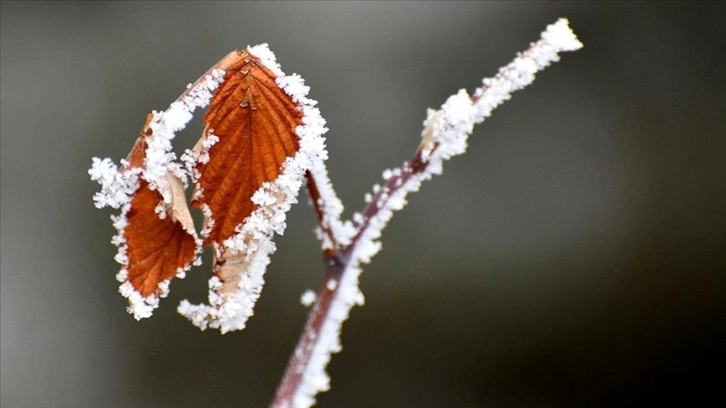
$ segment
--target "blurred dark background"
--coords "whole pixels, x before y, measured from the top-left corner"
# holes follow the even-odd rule
[[[149,110],[163,109],[205,70],[230,50],[268,41],[285,71],[303,75],[328,122],[329,170],[350,214],[361,207],[364,195],[386,167],[399,165],[417,146],[426,107],[436,107],[459,88],[473,89],[484,76],[491,76],[559,17],[567,17],[586,47],[540,74],[534,85],[517,94],[473,134],[468,153],[448,163],[442,176],[427,184],[393,220],[383,237],[384,249],[361,277],[367,305],[354,309],[343,333],[344,350],[331,363],[332,390],[319,396],[320,407],[416,406],[420,407],[617,406],[697,402],[714,396],[722,401],[724,318],[726,307],[726,63],[726,8],[723,3],[451,3],[234,3],[120,3],[1,2],[1,288],[1,407],[261,407],[269,403],[304,322],[306,311],[299,303],[300,293],[319,284],[323,273],[310,206],[296,205],[267,274],[267,285],[247,330],[223,336],[214,331],[200,332],[174,312],[179,299],[204,300],[209,270],[202,266],[172,285],[172,293],[153,318],[138,323],[124,311],[125,301],[117,292],[110,211],[94,209],[91,198],[97,187],[86,174],[92,156],[125,158]],[[202,127],[199,120],[177,138],[178,151],[193,145]]]

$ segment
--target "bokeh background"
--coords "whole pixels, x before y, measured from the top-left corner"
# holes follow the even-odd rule
[[[459,88],[473,89],[483,77],[492,75],[558,17],[568,17],[586,47],[540,74],[534,85],[515,96],[474,132],[467,154],[448,163],[442,176],[427,184],[393,220],[383,236],[383,250],[361,277],[367,305],[354,309],[343,333],[344,350],[331,363],[332,390],[319,396],[320,407],[628,406],[722,399],[724,323],[726,305],[726,154],[725,83],[726,8],[723,3],[554,3],[526,2],[278,3],[2,2],[1,21],[1,399],[2,407],[261,407],[270,401],[307,314],[298,299],[305,289],[318,287],[323,271],[313,230],[314,216],[305,199],[290,212],[288,227],[268,270],[266,288],[246,331],[236,333],[200,332],[174,312],[179,299],[204,300],[209,270],[202,266],[172,285],[172,293],[153,318],[138,323],[124,311],[125,301],[117,292],[110,211],[94,209],[91,198],[97,187],[86,174],[92,156],[125,157],[150,109],[163,109],[206,69],[232,49],[268,41],[286,72],[303,75],[329,124],[329,170],[349,213],[362,207],[363,197],[385,168],[398,165],[417,147],[426,107],[436,107]],[[193,145],[202,127],[198,119],[177,140],[178,151]]]

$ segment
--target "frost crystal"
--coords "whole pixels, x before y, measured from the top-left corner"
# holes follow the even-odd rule
[[[320,197],[317,204],[322,216],[320,223],[319,229],[323,228],[331,232],[334,242],[332,241],[330,236],[321,232],[317,234],[321,241],[323,249],[329,249],[334,247],[334,245],[348,245],[351,241],[356,231],[355,227],[351,221],[341,221],[341,217],[344,207],[341,201],[334,190],[325,166],[324,165],[310,167],[309,172],[315,183]]]
[[[314,291],[307,289],[302,295],[300,299],[301,304],[306,307],[309,307],[313,305],[316,299],[316,294]]]
[[[92,162],[92,167],[88,170],[92,180],[101,184],[101,191],[94,194],[94,203],[97,208],[101,208],[108,206],[117,209],[130,202],[132,196],[139,187],[138,176],[140,170],[124,171],[120,171],[110,158],[101,159],[93,157]]]
[[[275,54],[269,49],[269,45],[267,43],[263,43],[258,45],[252,46],[247,48],[250,53],[251,54],[262,60],[263,64],[269,69],[278,77],[284,77],[285,75],[276,59]]]

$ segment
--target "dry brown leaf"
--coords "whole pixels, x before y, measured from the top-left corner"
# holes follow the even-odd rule
[[[161,193],[157,190],[151,190],[148,183],[139,175],[140,186],[132,198],[130,208],[126,215],[127,225],[123,232],[126,248],[127,261],[123,266],[127,271],[127,281],[142,298],[162,295],[165,288],[160,285],[176,276],[179,270],[185,270],[194,259],[197,251],[196,234],[192,218],[187,205],[182,182],[170,172],[165,177],[170,203],[165,202]],[[147,144],[145,139],[151,135],[149,124],[154,115],[149,114],[145,124],[132,150],[127,157],[128,163],[124,171],[143,167]],[[164,217],[161,217],[158,208],[159,204],[163,207]]]
[[[250,198],[264,183],[273,181],[280,175],[285,159],[294,155],[300,148],[295,130],[302,122],[302,113],[297,104],[274,82],[277,76],[246,50],[239,53],[239,60],[230,66],[221,85],[215,94],[205,118],[206,127],[203,136],[206,141],[212,134],[220,139],[208,149],[209,162],[196,164],[201,176],[197,183],[203,195],[191,204],[197,207],[207,205],[211,211],[211,218],[214,222],[210,232],[205,238],[205,246],[215,242],[220,244],[235,234],[235,229],[257,208]]]
[[[159,202],[162,198],[158,191],[151,190],[146,182],[142,180],[141,185],[131,202],[131,207],[127,215],[128,225],[123,233],[127,246],[128,265],[126,265],[128,275],[127,279],[138,293],[145,298],[151,295],[159,295],[159,284],[175,277],[179,269],[184,269],[191,263],[195,256],[196,252],[195,236],[185,229],[183,223],[176,221],[173,216],[167,216],[163,220],[155,210]]]

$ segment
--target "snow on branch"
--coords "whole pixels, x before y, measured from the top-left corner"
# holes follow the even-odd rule
[[[582,45],[570,28],[566,19],[561,19],[546,28],[540,39],[519,55],[509,64],[501,68],[496,76],[484,80],[471,97],[464,89],[450,96],[439,110],[428,110],[420,145],[413,157],[405,162],[402,167],[384,171],[384,184],[374,186],[372,194],[366,194],[367,204],[361,213],[355,215],[352,223],[354,230],[349,230],[350,222],[340,222],[342,206],[330,187],[327,172],[308,175],[308,183],[321,226],[319,236],[322,240],[328,262],[326,276],[317,296],[305,328],[272,403],[272,407],[309,407],[314,404],[316,395],[330,389],[330,379],[325,370],[332,354],[341,351],[340,335],[343,323],[347,318],[352,307],[363,303],[364,299],[358,285],[362,264],[368,263],[382,247],[378,239],[394,212],[403,208],[408,194],[417,191],[423,182],[442,172],[442,161],[465,152],[468,138],[476,124],[482,123],[495,108],[510,98],[512,93],[532,83],[537,72],[559,60],[559,52],[578,50]]]

